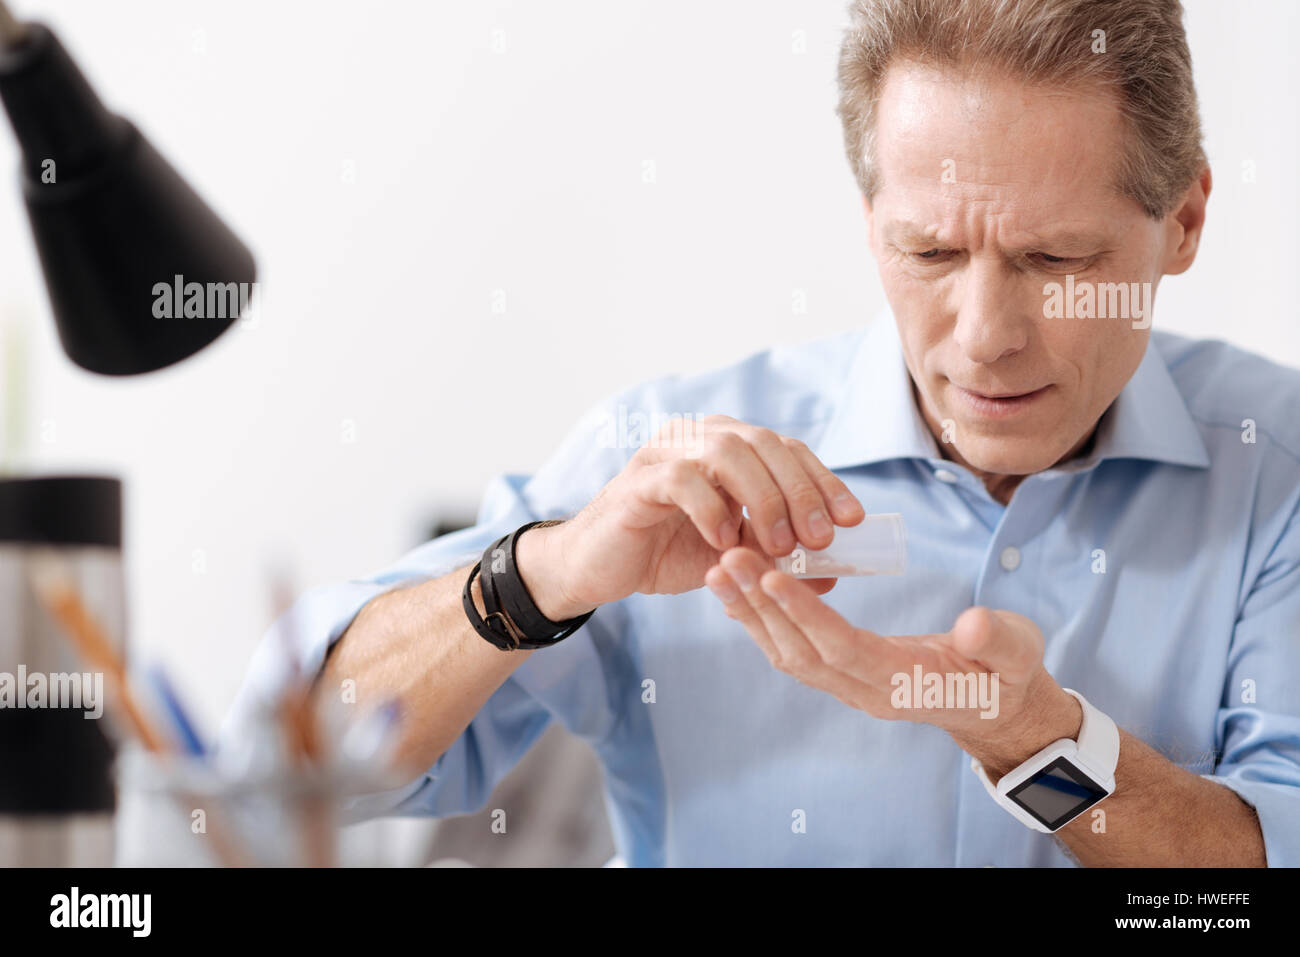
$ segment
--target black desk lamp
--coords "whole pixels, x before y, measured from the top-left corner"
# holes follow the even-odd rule
[[[153,148],[130,121],[107,111],[54,34],[41,24],[17,22],[0,0],[0,95],[22,150],[21,178],[24,197],[63,349],[76,364],[90,371],[116,376],[152,371],[182,360],[208,345],[235,321],[247,302],[255,276],[255,263],[248,249]],[[188,316],[172,290],[202,291]],[[162,310],[154,308],[164,294],[169,302]]]

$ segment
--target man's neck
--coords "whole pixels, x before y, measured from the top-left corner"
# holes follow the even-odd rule
[[[938,422],[933,422],[920,398],[916,385],[912,382],[913,401],[921,412],[923,420],[933,435],[943,457],[964,467],[981,480],[992,498],[1004,506],[1008,505],[1015,491],[1027,475],[986,472],[976,468],[963,458],[953,442],[945,442],[942,438],[943,431]],[[1092,452],[1100,420],[1065,454],[1049,467],[1054,467],[1070,460],[1087,455]]]

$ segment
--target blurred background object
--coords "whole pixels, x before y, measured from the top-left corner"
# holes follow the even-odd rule
[[[246,306],[256,271],[250,252],[129,121],[107,111],[55,34],[40,23],[17,23],[0,0],[0,96],[21,152],[21,182],[27,212],[64,352],[88,371],[117,375],[150,372],[191,356],[229,328]],[[233,303],[224,293],[229,283],[237,290]],[[159,290],[166,295],[168,309],[159,310]]]
[[[116,805],[112,775],[113,741],[103,709],[103,686],[93,680],[31,588],[32,571],[39,562],[54,559],[103,626],[120,655],[126,626],[121,556],[122,519],[120,482],[102,477],[0,478],[0,685],[3,698],[0,710],[0,866],[107,866],[113,862],[113,815]],[[67,698],[75,685],[75,706],[54,707],[54,698]]]
[[[118,376],[153,371],[198,352],[228,328],[246,308],[255,273],[251,254],[128,120],[107,112],[56,36],[42,24],[17,20],[0,0],[0,97],[21,151],[21,185],[59,337],[66,354],[84,369]],[[15,476],[0,478],[0,536],[8,626],[0,638],[0,678],[13,686],[15,702],[0,701],[0,760],[5,765],[0,817],[0,862],[51,866],[74,862],[90,848],[107,848],[115,803],[110,739],[100,731],[104,700],[93,719],[81,681],[103,691],[103,669],[115,663],[119,693],[133,719],[121,672],[126,635],[121,561],[122,493],[119,479],[100,476]],[[52,627],[49,607],[37,607],[29,580],[34,563],[56,551],[67,599],[88,629],[101,653],[87,663],[67,654],[68,622]],[[25,336],[6,323],[0,341],[6,352],[4,467],[21,469],[26,411]],[[187,298],[160,311],[155,296],[173,291]],[[213,288],[245,290],[231,301],[206,294]]]
[[[431,861],[454,859],[476,866],[603,866],[616,855],[604,802],[601,766],[592,749],[556,723],[547,730],[493,792],[484,808],[475,814],[443,820],[433,832],[427,853]],[[492,812],[498,808],[506,810],[510,836],[508,842],[492,832]]]

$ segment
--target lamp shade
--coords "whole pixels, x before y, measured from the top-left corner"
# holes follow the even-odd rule
[[[62,346],[74,363],[93,372],[114,375],[140,374],[170,365],[202,349],[233,324],[251,299],[256,272],[253,256],[244,245],[128,120],[107,111],[54,34],[46,26],[28,23],[23,40],[0,51],[0,94],[22,150],[22,189]]]

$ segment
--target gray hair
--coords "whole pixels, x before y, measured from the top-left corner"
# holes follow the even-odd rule
[[[1129,132],[1127,148],[1118,165],[1116,187],[1157,220],[1169,212],[1205,166],[1196,94],[1179,0],[852,0],[838,65],[840,98],[837,112],[843,124],[846,151],[859,188],[869,200],[881,186],[875,159],[875,107],[889,65],[903,59],[934,65],[999,69],[1030,83],[1073,85],[1105,84],[1116,91]]]

